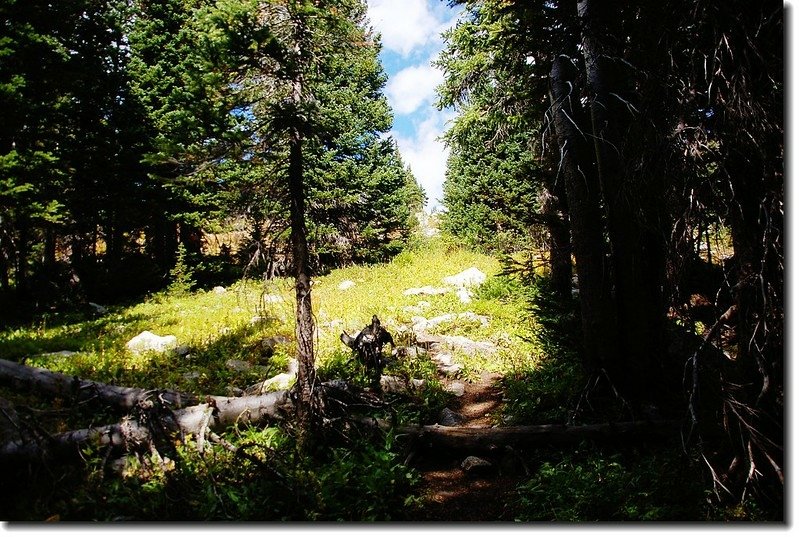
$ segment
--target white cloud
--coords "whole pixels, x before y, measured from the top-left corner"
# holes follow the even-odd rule
[[[444,79],[442,71],[428,64],[408,67],[403,69],[391,77],[386,87],[386,94],[393,110],[399,114],[411,114],[424,104],[431,105],[435,97],[435,89]]]
[[[440,208],[440,201],[443,197],[443,185],[449,152],[444,143],[436,139],[443,134],[446,122],[455,115],[450,111],[439,112],[433,105],[436,96],[435,89],[444,79],[443,73],[430,63],[443,47],[442,32],[454,26],[463,9],[452,9],[440,0],[368,0],[368,15],[375,30],[381,34],[384,47],[394,63],[405,67],[395,73],[390,73],[385,92],[391,106],[397,116],[403,116],[401,133],[397,127],[390,133],[396,140],[405,163],[410,166],[416,178],[425,190],[428,198],[427,209]],[[412,129],[406,129],[410,122]]]
[[[450,13],[439,8],[439,0],[407,0],[368,0],[368,14],[373,26],[382,36],[382,41],[386,48],[405,57],[418,48],[422,48],[430,44],[437,44],[440,40],[440,33],[454,21]]]
[[[442,141],[437,139],[445,130],[447,121],[454,117],[454,113],[448,111],[440,112],[434,111],[425,119],[417,125],[413,137],[405,137],[396,133],[392,133],[397,142],[405,164],[409,165],[416,179],[424,189],[428,198],[427,208],[431,209],[441,205],[440,202],[443,197],[443,187],[449,150]]]

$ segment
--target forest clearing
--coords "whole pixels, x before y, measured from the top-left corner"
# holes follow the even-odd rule
[[[406,0],[309,0],[6,0],[0,3],[0,483],[0,520],[16,521],[197,521],[785,522],[784,6],[778,2],[672,0],[607,4],[596,0]]]
[[[534,520],[552,508],[560,519],[580,520],[593,516],[614,519],[658,518],[661,512],[683,520],[707,517],[701,480],[677,442],[670,446],[639,444],[603,456],[587,437],[570,442],[565,460],[561,449],[544,448],[532,454],[510,444],[484,449],[466,446],[425,449],[397,433],[402,426],[431,425],[483,428],[529,424],[583,423],[583,418],[572,415],[582,382],[578,362],[573,357],[575,312],[546,312],[558,326],[542,327],[534,312],[536,287],[526,288],[519,279],[500,275],[500,265],[494,258],[470,252],[438,236],[384,264],[337,269],[313,282],[319,381],[344,380],[371,395],[373,408],[348,417],[371,416],[392,422],[385,432],[353,429],[331,442],[311,467],[294,463],[291,430],[283,420],[233,425],[201,449],[188,437],[166,453],[147,449],[126,459],[117,446],[96,447],[90,443],[76,446],[86,467],[63,474],[58,459],[38,469],[29,488],[3,487],[9,494],[3,501],[9,519],[192,520],[328,519],[359,520]],[[139,387],[149,392],[145,400],[158,400],[159,389],[197,395],[234,397],[287,370],[295,351],[290,279],[243,281],[190,293],[158,294],[140,304],[104,308],[102,313],[45,316],[35,324],[0,334],[0,353],[8,360],[105,384]],[[16,383],[6,364],[0,372],[4,400],[12,401],[34,429],[13,431],[16,420],[4,423],[7,438],[30,438],[118,422],[125,413],[89,389],[69,387],[57,394],[37,391],[36,383]],[[415,352],[398,356],[386,366],[381,389],[375,391],[368,373],[339,339],[342,330],[354,334],[376,313],[401,348]],[[442,372],[437,354],[418,341],[438,334],[489,343],[488,352],[444,345],[456,368]],[[465,304],[454,289],[446,287],[442,279],[474,267],[488,276]],[[134,353],[125,344],[144,331],[176,337],[173,347]],[[567,499],[534,507],[523,488],[536,489],[551,479],[568,479],[570,483],[554,484]],[[667,466],[636,475],[638,465],[651,465],[665,453]],[[598,507],[595,495],[613,493],[621,503]],[[487,466],[464,472],[460,464],[471,455]],[[13,483],[20,461],[3,452],[14,465],[3,472]],[[405,294],[426,287],[438,294]],[[628,421],[621,409],[613,421]],[[274,391],[291,385],[265,386]],[[628,488],[642,478],[647,484]],[[570,478],[574,465],[581,474]],[[610,445],[625,441],[620,434]]]

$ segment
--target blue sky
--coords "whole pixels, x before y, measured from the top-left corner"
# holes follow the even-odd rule
[[[391,134],[398,143],[404,162],[410,167],[427,194],[429,210],[440,205],[448,150],[437,138],[445,131],[447,121],[455,117],[452,111],[438,111],[435,107],[435,88],[443,79],[443,74],[431,64],[443,47],[441,32],[455,24],[458,13],[441,0],[368,0],[368,14],[374,30],[382,36],[383,50],[380,57],[388,77],[385,92],[394,113],[394,124]]]

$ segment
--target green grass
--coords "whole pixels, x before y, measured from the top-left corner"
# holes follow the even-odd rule
[[[4,358],[102,382],[149,388],[169,388],[209,394],[225,394],[231,385],[242,388],[263,378],[263,371],[236,372],[224,365],[229,358],[267,366],[271,375],[283,371],[294,352],[294,306],[292,282],[286,278],[267,282],[243,281],[231,286],[224,295],[208,291],[154,295],[141,303],[130,306],[111,306],[107,314],[96,319],[64,314],[46,315],[30,325],[0,332],[0,353]],[[403,291],[411,287],[442,286],[442,278],[475,266],[492,277],[501,269],[495,259],[460,248],[443,239],[435,239],[414,250],[404,252],[387,264],[342,268],[314,280],[312,296],[317,329],[316,348],[318,367],[332,369],[350,355],[339,339],[342,328],[353,334],[369,323],[373,313],[379,316],[399,344],[408,343],[414,315],[430,318],[448,313],[471,312],[489,317],[488,326],[462,319],[440,325],[432,332],[466,336],[499,344],[501,351],[492,357],[457,356],[464,364],[466,377],[480,370],[505,372],[534,357],[534,349],[522,339],[529,330],[518,322],[523,310],[523,299],[509,294],[500,297],[479,292],[472,303],[463,305],[453,293],[431,296],[404,296]],[[126,342],[145,329],[160,335],[175,335],[179,344],[191,348],[188,357],[153,353],[137,356],[125,349]],[[291,340],[267,360],[259,344],[261,339],[279,335]],[[45,354],[65,350],[78,353],[67,357]],[[340,291],[339,284],[348,279],[357,285]],[[264,302],[263,296],[280,296],[278,302]],[[249,323],[254,316],[266,318],[266,322]],[[421,302],[427,302],[430,306],[413,310]],[[489,278],[486,287],[493,285],[496,278]]]
[[[381,441],[355,437],[348,445],[325,444],[324,458],[300,457],[294,449],[291,423],[279,428],[228,430],[224,437],[239,448],[239,456],[216,445],[201,456],[189,445],[179,446],[167,468],[145,456],[136,459],[124,477],[107,472],[103,453],[86,453],[86,468],[67,466],[55,473],[43,468],[30,477],[27,467],[7,470],[28,483],[26,490],[4,500],[9,519],[42,519],[56,514],[63,519],[213,520],[398,520],[419,504],[419,476],[401,462],[405,458],[389,434]],[[351,358],[351,351],[338,340],[342,329],[357,333],[376,313],[400,345],[413,343],[409,328],[417,314],[426,318],[468,312],[487,317],[487,325],[462,318],[438,325],[432,332],[492,342],[500,349],[496,354],[469,356],[453,352],[467,381],[483,370],[501,374],[505,402],[496,419],[503,424],[564,422],[584,381],[576,352],[578,323],[573,304],[556,304],[539,274],[504,276],[499,260],[464,249],[444,238],[434,238],[406,251],[387,264],[342,268],[314,280],[312,296],[317,330],[316,340],[317,366],[321,380],[340,378],[368,387],[368,373]],[[160,293],[137,304],[109,306],[107,314],[96,318],[72,314],[50,314],[32,323],[0,332],[0,357],[107,383],[148,388],[170,388],[201,394],[227,394],[231,387],[243,388],[283,371],[295,353],[293,281],[281,279],[267,282],[241,281],[222,294],[207,291]],[[536,452],[530,456],[535,470],[519,487],[511,507],[520,520],[660,520],[726,518],[730,515],[705,512],[699,472],[676,452],[599,453],[588,444],[567,453]],[[428,381],[425,388],[405,398],[390,397],[392,417],[401,423],[425,422],[451,401],[429,359],[421,357],[391,362],[385,373]],[[51,433],[115,420],[119,417],[89,407],[76,411],[65,403],[36,401],[34,394],[19,394],[2,387],[0,396],[21,405],[54,412],[36,423]],[[411,287],[442,286],[442,278],[475,266],[489,276],[466,305],[453,294],[408,297],[402,292]],[[189,346],[189,355],[163,354],[132,355],[124,344],[143,330],[176,336],[179,344]],[[230,358],[260,365],[267,369],[236,372],[225,364]],[[267,358],[261,340],[278,335],[288,340]],[[62,350],[77,351],[71,356],[42,355]],[[343,291],[338,286],[347,279],[356,285]],[[55,474],[63,486],[52,487]],[[279,296],[279,301],[265,301],[266,296]],[[251,324],[256,315],[266,320]]]

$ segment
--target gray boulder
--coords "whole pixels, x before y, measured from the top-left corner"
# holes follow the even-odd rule
[[[455,412],[448,408],[444,408],[439,414],[437,418],[437,424],[444,426],[455,426],[463,421],[463,416]]]
[[[176,335],[159,336],[149,331],[143,331],[126,343],[126,347],[134,354],[141,354],[147,352],[157,352],[161,353],[173,350],[178,347]]]
[[[466,473],[472,475],[476,475],[488,473],[492,470],[493,466],[490,462],[475,456],[468,456],[461,462],[461,469]]]

